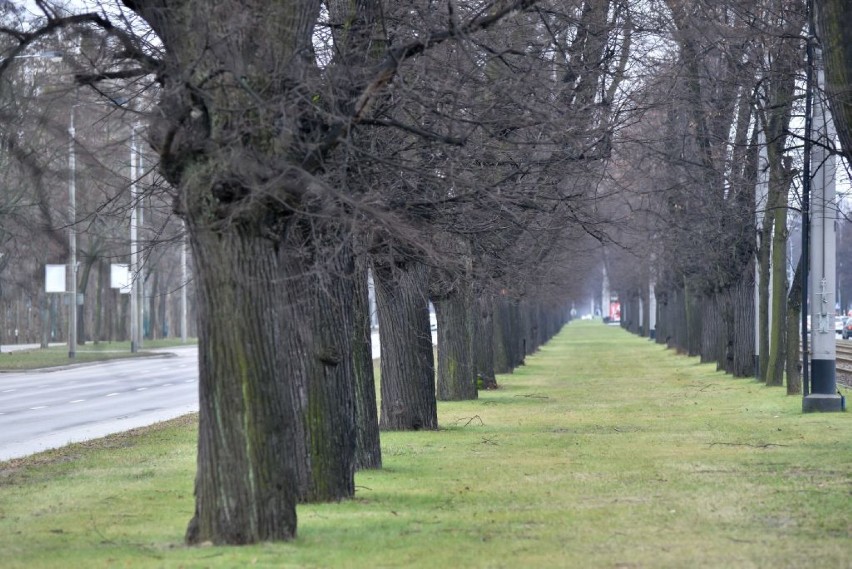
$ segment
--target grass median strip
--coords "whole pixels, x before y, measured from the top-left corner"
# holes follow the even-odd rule
[[[0,372],[9,372],[39,370],[60,367],[64,366],[138,357],[163,357],[162,353],[147,351],[153,349],[178,347],[186,345],[174,339],[148,341],[145,345],[145,349],[132,353],[129,342],[111,342],[89,343],[78,347],[75,359],[69,359],[67,346],[52,346],[48,348],[14,351],[7,351],[0,354]],[[196,344],[196,339],[191,342]]]
[[[182,546],[182,534],[192,513],[196,418],[190,417],[0,465],[0,543],[4,567],[233,567],[251,565],[275,567],[844,567],[852,565],[852,418],[847,414],[801,414],[801,400],[747,379],[735,379],[618,329],[595,323],[573,323],[512,375],[499,376],[500,390],[481,392],[477,401],[439,404],[440,432],[382,433],[384,470],[358,473],[356,497],[343,503],[299,506],[299,538],[291,543],[232,548]]]

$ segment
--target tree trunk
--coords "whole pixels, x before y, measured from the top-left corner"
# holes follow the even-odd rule
[[[494,302],[491,296],[486,295],[481,297],[474,302],[474,321],[472,346],[475,377],[482,382],[485,387],[496,386],[494,348]]]
[[[190,544],[203,543],[243,544],[269,540],[286,540],[295,536],[298,481],[295,461],[299,390],[305,386],[287,375],[292,359],[303,348],[294,330],[282,330],[282,326],[299,326],[298,322],[285,322],[288,296],[282,285],[279,251],[276,243],[253,234],[243,226],[230,226],[217,235],[189,217],[192,248],[196,264],[197,293],[199,300],[199,421],[198,464],[195,488],[196,508],[185,537]]]
[[[687,353],[690,356],[699,356],[701,349],[701,336],[703,327],[700,297],[688,287],[684,286],[684,300],[686,329]]]
[[[353,344],[353,353],[355,380],[355,400],[356,446],[355,461],[356,469],[381,469],[382,463],[376,394],[372,355],[367,263],[363,256],[359,256],[356,261],[354,314],[355,318],[355,326]]]
[[[511,350],[510,353],[512,357],[511,362],[512,369],[524,364],[527,353],[528,340],[524,317],[526,304],[524,301],[511,301],[510,306],[509,334]]]
[[[701,319],[702,325],[700,330],[699,349],[700,361],[703,363],[716,362],[715,342],[718,331],[715,309],[715,299],[712,295],[704,299],[697,307]]]
[[[472,333],[470,284],[464,278],[458,280],[459,284],[456,290],[440,299],[433,300],[437,321],[438,343],[437,398],[443,401],[468,400],[477,398],[476,380],[471,351]]]
[[[769,354],[764,375],[766,384],[772,386],[783,386],[783,376],[785,359],[787,300],[786,248],[787,232],[786,224],[787,216],[786,199],[787,193],[783,192],[784,204],[775,209],[775,216],[771,265],[772,279],[771,322],[769,337]]]
[[[148,277],[149,283],[147,290],[149,301],[149,334],[151,339],[156,339],[162,337],[162,324],[159,311],[160,285],[160,272],[157,270],[148,270]]]
[[[755,330],[754,325],[755,313],[754,290],[754,278],[753,271],[747,268],[735,288],[733,299],[734,340],[733,338],[734,375],[738,377],[754,377],[754,350]]]
[[[768,375],[769,349],[769,326],[770,310],[769,295],[770,287],[769,283],[770,277],[770,238],[772,234],[772,225],[775,214],[768,208],[764,216],[763,226],[760,232],[760,245],[758,251],[759,298],[758,313],[758,346],[759,350],[758,359],[758,381],[765,382]]]
[[[410,262],[400,266],[374,266],[374,277],[381,343],[381,407],[380,428],[387,430],[436,430],[438,426],[435,384],[434,354],[431,336],[427,299],[428,279],[428,269],[419,263]]]
[[[309,330],[310,336],[303,342],[308,354],[304,362],[307,369],[307,394],[304,427],[309,452],[308,461],[310,474],[306,486],[302,486],[299,499],[305,502],[336,501],[354,496],[354,481],[356,445],[353,342],[355,335],[354,305],[355,301],[354,260],[348,248],[342,247],[333,252],[330,260],[324,259],[321,265],[314,263],[303,267],[294,278],[290,278],[289,263],[280,265],[289,295],[289,304],[299,309],[293,320],[301,330]],[[346,244],[341,235],[335,235],[334,244]],[[295,356],[306,352],[296,352],[288,355],[290,360],[299,359]],[[285,335],[289,318],[285,317]],[[309,302],[301,302],[306,296]]]
[[[112,292],[110,288],[106,286],[106,272],[104,269],[105,262],[99,260],[98,267],[98,272],[97,293],[95,298],[94,317],[94,333],[93,340],[95,344],[99,343],[102,339],[103,333],[103,299],[108,292]]]
[[[77,294],[85,296],[88,287],[93,266],[97,259],[90,256],[86,256],[81,276],[77,288]],[[85,345],[87,339],[85,321],[85,305],[76,305],[76,299],[73,299],[74,305],[77,312],[76,324],[77,326],[77,345]]]
[[[802,261],[800,257],[794,276],[792,285],[787,300],[786,361],[787,395],[801,395],[801,368],[800,329],[802,304],[801,300],[802,286]]]
[[[494,356],[494,368],[495,374],[504,374],[511,373],[513,367],[510,346],[510,341],[508,336],[509,324],[509,304],[505,297],[499,297],[494,299],[493,304],[493,327],[492,348]]]
[[[826,89],[829,95],[829,101],[844,155],[848,162],[852,162],[852,93],[848,87],[852,82],[852,14],[847,0],[815,0],[818,16],[816,20],[820,42],[822,46],[825,65]]]

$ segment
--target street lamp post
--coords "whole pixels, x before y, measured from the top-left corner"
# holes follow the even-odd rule
[[[72,107],[70,115],[70,121],[68,130],[69,136],[69,272],[70,283],[69,290],[69,318],[68,355],[71,360],[76,357],[77,327],[77,265],[76,242],[76,170],[75,141],[74,108]]]
[[[183,223],[184,235],[181,242],[181,276],[182,280],[181,291],[181,342],[185,344],[187,341],[187,282],[187,247],[185,222]]]
[[[136,135],[135,128],[131,128],[130,168],[130,206],[131,210],[130,229],[130,268],[131,280],[130,301],[131,321],[130,325],[131,341],[131,352],[136,353],[139,348],[139,335],[138,300],[137,296],[138,290],[137,282],[139,273],[138,268],[137,233],[137,213],[136,202],[137,198],[136,175]]]

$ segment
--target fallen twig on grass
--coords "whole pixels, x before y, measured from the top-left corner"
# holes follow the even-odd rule
[[[467,419],[467,422],[463,425],[461,426],[465,427],[468,426],[471,422],[475,420],[479,420],[479,425],[484,425],[484,423],[479,415],[473,415],[475,416],[469,418],[463,417],[456,420],[455,423],[457,424],[462,421],[466,419]]]
[[[714,442],[713,442],[708,446],[712,447],[717,445],[734,446],[745,446],[755,448],[783,447],[790,446],[790,445],[781,444],[775,443],[763,443],[759,444],[745,443]]]

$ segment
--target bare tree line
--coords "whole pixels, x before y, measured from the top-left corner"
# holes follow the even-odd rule
[[[603,244],[610,276],[625,299],[626,326],[648,333],[647,292],[654,281],[659,298],[658,338],[743,376],[753,363],[749,335],[753,254],[784,234],[793,171],[787,158],[804,19],[802,5],[791,0],[733,1],[576,0],[568,3],[513,0],[434,4],[301,0],[286,3],[125,0],[75,15],[42,1],[40,20],[25,23],[6,5],[0,78],[10,80],[17,58],[38,51],[47,40],[81,38],[79,57],[73,58],[74,91],[92,94],[141,125],[152,152],[145,197],[153,205],[156,242],[178,236],[176,217],[184,221],[193,252],[200,358],[200,423],[195,515],[188,527],[187,542],[245,543],[294,537],[296,502],[346,499],[354,494],[354,471],[381,466],[379,429],[438,429],[437,400],[475,399],[478,386],[493,385],[495,373],[508,373],[561,328],[572,302],[587,298],[596,281]],[[86,218],[93,251],[100,225],[122,217],[127,195],[123,178],[105,167]],[[380,408],[369,348],[367,271],[375,281],[382,339]],[[32,173],[61,179],[61,144],[33,140]],[[758,209],[764,213],[759,248],[754,227],[759,148],[767,148],[769,202]],[[63,208],[55,181],[38,196],[29,215],[52,217]],[[434,359],[427,308],[432,301],[438,317],[438,359]],[[783,337],[770,337],[767,356],[778,354]],[[92,170],[111,163],[100,151],[92,156]],[[12,204],[3,209],[3,229],[13,227]],[[114,234],[103,228],[103,257]],[[24,155],[3,154],[25,170]],[[62,231],[62,224],[41,218],[42,226]],[[777,358],[761,368],[779,370]]]

